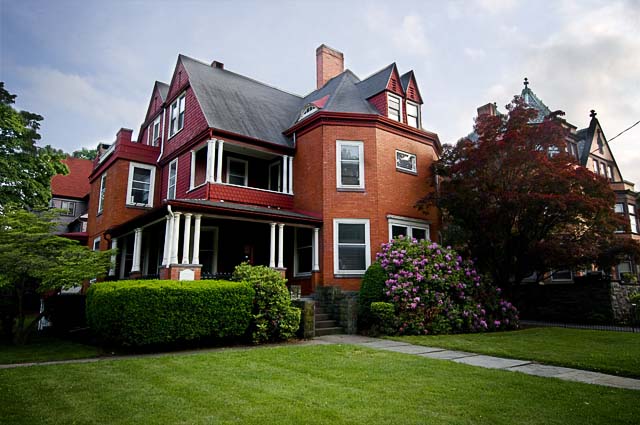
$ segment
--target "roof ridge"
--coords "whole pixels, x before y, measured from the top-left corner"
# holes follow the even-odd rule
[[[299,95],[285,90],[246,76],[226,69],[213,68],[209,65],[197,59],[188,56],[183,54],[179,54],[179,57],[185,58],[205,67],[216,72],[220,71],[225,72],[263,86],[282,92],[282,93],[296,97],[303,100],[303,97]]]
[[[338,75],[342,77],[333,91],[333,93],[329,96],[329,100],[328,101],[325,105],[323,109],[327,109],[331,106],[332,106],[336,98],[336,96],[341,90],[345,83],[346,77],[350,74],[355,77],[358,78],[351,71],[347,70]],[[336,77],[333,78],[337,78],[337,75]]]
[[[365,78],[358,82],[358,84],[363,82],[371,78],[372,77],[377,75],[381,73],[387,69],[388,68],[392,67],[396,67],[397,68],[396,62],[393,62],[388,65],[369,75]]]

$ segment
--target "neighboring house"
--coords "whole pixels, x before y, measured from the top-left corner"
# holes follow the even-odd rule
[[[629,230],[624,229],[618,230],[619,237],[630,238],[640,243],[640,225],[637,206],[638,192],[634,192],[634,183],[624,180],[615,160],[595,111],[590,110],[590,121],[588,127],[581,129],[563,120],[563,125],[569,129],[566,151],[575,157],[580,165],[609,180],[611,188],[616,196],[615,211],[625,216],[629,223]],[[529,87],[528,79],[524,78],[524,89],[519,95],[528,106],[537,110],[538,114],[534,122],[541,122],[551,111],[535,94]],[[622,273],[631,273],[637,275],[640,271],[640,266],[631,260],[619,264],[613,272],[613,279],[620,279]],[[554,272],[551,278],[552,281],[573,281],[574,273],[568,269]],[[477,108],[478,115],[488,114],[493,115],[500,114],[494,102]],[[471,133],[470,138],[478,137],[475,133]]]
[[[422,128],[421,107],[424,101],[412,70],[401,75],[394,63],[362,80],[344,67],[343,54],[323,45],[316,50],[317,88],[306,96],[298,96],[232,72],[216,61],[208,64],[180,55],[169,85],[156,81],[138,139],[131,140],[132,130],[120,129],[112,146],[101,146],[90,177],[91,191],[88,215],[89,245],[98,249],[119,248],[110,274],[117,279],[153,274],[168,279],[200,279],[232,272],[235,266],[244,261],[281,269],[292,284],[301,285],[303,293],[311,293],[317,285],[336,285],[346,289],[358,289],[363,275],[382,243],[397,235],[437,240],[441,224],[436,208],[420,213],[413,205],[433,189],[430,165],[439,158],[441,147],[437,135]]]
[[[93,169],[93,165],[92,161],[84,159],[70,157],[61,161],[66,164],[69,170],[68,175],[56,175],[52,177],[51,184],[52,198],[50,202],[50,207],[62,210],[57,220],[58,224],[56,232],[62,236],[79,241],[84,245],[87,243],[87,211],[90,188],[89,177]]]

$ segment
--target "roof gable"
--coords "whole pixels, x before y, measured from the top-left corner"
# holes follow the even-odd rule
[[[361,81],[358,83],[358,87],[363,97],[367,99],[387,89],[391,78],[395,69],[395,74],[397,75],[396,63],[391,63],[391,64]],[[401,82],[398,75],[397,83]],[[397,84],[401,87],[401,84]]]
[[[423,102],[415,77],[413,70],[411,70],[400,77],[401,82],[403,90],[406,95],[407,99],[411,100],[420,104],[424,103]]]
[[[168,95],[169,86],[165,83],[158,81],[156,81],[152,90],[152,92],[145,117],[145,122],[154,117],[158,113],[166,99],[167,93]]]
[[[538,116],[531,121],[535,123],[539,123],[543,121],[545,117],[549,115],[551,111],[535,94],[529,87],[529,83],[527,77],[524,80],[524,87],[521,93],[521,97],[528,106],[538,111]]]
[[[580,164],[586,167],[590,156],[594,156],[613,162],[618,173],[618,175],[621,175],[614,156],[611,150],[605,135],[597,118],[595,111],[591,110],[591,120],[588,128],[580,130],[576,133],[580,151]]]

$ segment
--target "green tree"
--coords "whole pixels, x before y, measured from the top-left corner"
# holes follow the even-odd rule
[[[535,272],[540,276],[553,270],[609,263],[628,252],[629,244],[622,244],[613,232],[625,223],[613,212],[615,197],[607,181],[581,166],[565,152],[567,132],[560,117],[561,111],[551,114],[538,124],[530,124],[537,113],[519,100],[508,106],[509,114],[500,116],[481,115],[476,122],[477,141],[463,139],[455,146],[449,146],[435,167],[436,173],[443,177],[440,191],[421,201],[421,205],[437,204],[443,211],[451,230],[450,236],[477,261],[482,271],[490,274],[497,285],[507,288]]]
[[[10,94],[4,87],[4,83],[0,81],[0,208],[12,205],[29,208],[45,207],[51,198],[50,183],[51,177],[57,174],[68,174],[68,169],[61,161],[65,156],[63,152],[55,149],[50,146],[40,147],[35,145],[41,137],[38,132],[43,117],[37,114],[25,111],[18,111],[12,106],[15,102],[16,95]]]
[[[82,148],[82,149],[74,151],[71,155],[75,158],[79,158],[84,159],[93,160],[95,159],[97,155],[97,150],[93,149]]]
[[[37,322],[47,312],[44,312],[28,326],[25,326],[24,296],[31,287],[41,294],[75,286],[88,279],[103,276],[110,266],[111,251],[92,251],[76,242],[53,234],[55,212],[34,213],[17,208],[5,208],[0,217],[0,289],[10,293],[16,300],[15,304],[17,311],[17,323],[15,327],[14,341],[21,344],[27,342],[29,335],[36,326]]]

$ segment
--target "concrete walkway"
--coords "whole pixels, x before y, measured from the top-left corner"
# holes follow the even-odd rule
[[[564,380],[640,391],[640,380],[563,367],[540,364],[533,361],[510,359],[433,347],[414,345],[402,342],[367,337],[356,335],[329,335],[316,338],[314,341],[321,344],[349,344],[381,350],[413,355],[435,359],[448,360],[474,366],[518,372],[536,376],[557,378]]]

